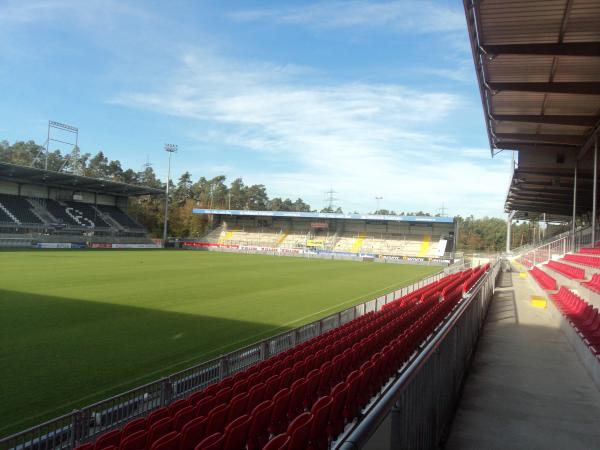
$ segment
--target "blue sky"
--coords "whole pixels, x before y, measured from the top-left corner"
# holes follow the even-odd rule
[[[510,154],[490,157],[461,1],[228,1],[0,0],[0,139],[45,141],[48,119],[68,123],[80,128],[80,147],[86,152],[104,151],[111,159],[120,159],[124,166],[140,169],[148,157],[159,176],[166,179],[166,156],[163,143],[177,143],[180,150],[172,162],[175,178],[188,169],[195,177],[225,174],[229,180],[242,176],[247,183],[265,183],[271,196],[301,197],[317,209],[324,206],[325,193],[332,186],[344,210],[364,212],[375,210],[377,196],[382,196],[381,207],[398,211],[419,210],[437,212],[443,203],[450,214],[501,216],[509,176]]]

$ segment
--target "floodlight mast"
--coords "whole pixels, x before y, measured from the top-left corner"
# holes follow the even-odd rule
[[[163,229],[163,244],[166,248],[167,239],[168,227],[168,209],[169,195],[170,175],[171,157],[172,153],[177,152],[179,146],[172,144],[164,144],[164,150],[168,152],[168,170],[166,187],[165,202],[164,224]]]
[[[380,201],[384,198],[381,196],[376,196],[375,198],[377,202],[377,209],[375,213],[376,214],[378,214],[378,211],[380,211]]]

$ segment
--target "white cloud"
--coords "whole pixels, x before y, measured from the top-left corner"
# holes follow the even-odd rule
[[[161,87],[137,92],[124,92],[112,101],[120,104],[147,109],[210,124],[211,133],[196,138],[219,145],[225,144],[254,153],[257,163],[240,168],[240,162],[224,160],[222,164],[235,167],[248,181],[266,184],[273,195],[305,198],[312,201],[314,207],[320,207],[322,192],[332,184],[349,203],[370,209],[373,195],[383,195],[397,210],[420,209],[435,210],[443,201],[461,214],[476,210],[488,213],[501,211],[501,198],[508,177],[504,166],[491,169],[480,159],[469,159],[473,149],[448,149],[449,136],[435,135],[436,124],[459,112],[462,105],[462,99],[450,93],[411,90],[395,84],[339,83],[311,84],[305,81],[305,68],[260,63],[241,64],[204,53],[188,53],[182,59],[182,64]],[[260,162],[278,164],[286,168],[281,173],[260,169]],[[481,153],[489,159],[489,153],[483,148]]]
[[[143,9],[133,7],[115,0],[88,0],[84,2],[77,0],[38,0],[34,1],[6,0],[0,4],[0,23],[5,24],[21,25],[31,23],[65,21],[72,26],[88,26],[94,24],[98,26],[101,20],[104,26],[119,16],[134,17],[150,17]]]
[[[328,29],[351,28],[355,29],[364,28],[374,28],[406,32],[444,32],[464,29],[464,15],[460,8],[451,8],[429,1],[422,0],[416,1],[387,1],[383,2],[363,1],[358,1],[328,1],[315,3],[307,6],[285,7],[274,9],[266,9],[244,10],[230,14],[230,18],[239,22],[263,21],[289,25],[298,25],[310,27]]]

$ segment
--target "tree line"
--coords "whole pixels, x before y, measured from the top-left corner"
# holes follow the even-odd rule
[[[290,211],[303,212],[311,211],[311,206],[300,198],[294,200],[287,198],[269,197],[266,186],[262,184],[246,185],[241,177],[228,183],[225,174],[208,179],[203,176],[194,181],[191,173],[186,171],[175,181],[171,180],[169,188],[169,234],[173,236],[200,236],[207,231],[208,224],[206,216],[192,214],[192,208],[256,210]],[[119,160],[111,160],[101,151],[93,155],[89,153],[82,153],[76,148],[70,153],[63,154],[59,149],[48,152],[47,169],[57,171],[61,170],[88,177],[151,187],[164,190],[167,184],[157,177],[152,167],[147,166],[138,171],[130,168],[124,168]],[[0,141],[0,161],[43,169],[46,165],[45,148],[32,141],[18,141],[11,145],[8,141]],[[161,236],[164,217],[164,198],[148,196],[142,196],[130,199],[129,213],[155,236]]]
[[[228,183],[225,174],[208,179],[202,176],[195,181],[188,171],[170,184],[169,235],[181,237],[198,237],[206,233],[209,226],[208,217],[191,213],[193,208],[317,212],[300,198],[294,200],[287,198],[269,197],[266,186],[262,184],[246,185],[241,177]],[[70,153],[63,154],[60,150],[49,151],[47,164],[49,170],[63,170],[84,176],[137,185],[141,185],[165,190],[166,184],[157,177],[151,166],[138,170],[124,168],[119,160],[111,160],[101,151],[94,154],[82,153],[76,148]],[[459,233],[458,250],[470,252],[487,252],[504,251],[506,243],[506,221],[500,218],[488,217],[478,218],[457,216]],[[164,217],[164,198],[148,196],[143,196],[130,199],[129,213],[144,226],[154,236],[161,236]],[[33,141],[19,141],[12,144],[6,141],[0,141],[0,161],[39,168],[45,168],[45,149]],[[513,247],[530,243],[541,238],[534,222],[515,223],[512,228]],[[423,211],[409,212],[380,209],[374,214],[430,216],[434,215]],[[545,232],[549,235],[562,231],[560,227],[548,227]],[[343,212],[341,208],[325,207],[320,212]]]

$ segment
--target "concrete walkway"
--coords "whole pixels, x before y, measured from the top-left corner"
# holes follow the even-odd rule
[[[464,391],[445,446],[446,450],[483,449],[555,449],[581,450],[600,449],[600,394],[561,331],[553,321],[549,311],[532,307],[529,302],[531,294],[540,294],[532,288],[533,279],[521,278],[516,272],[500,274],[499,287],[495,293],[485,325],[465,384]]]

